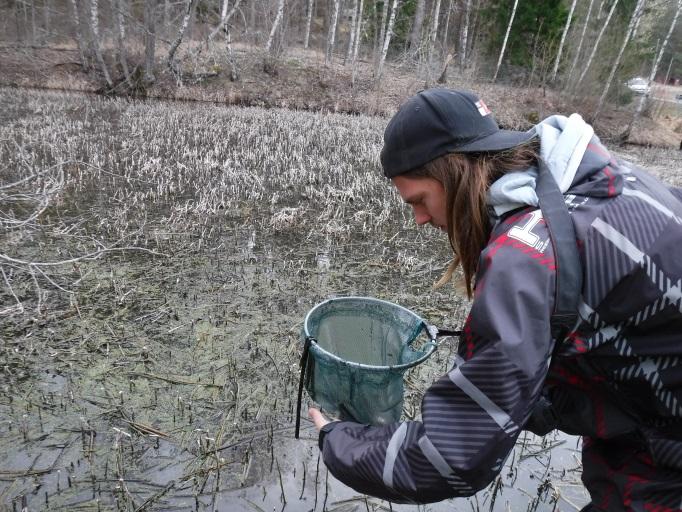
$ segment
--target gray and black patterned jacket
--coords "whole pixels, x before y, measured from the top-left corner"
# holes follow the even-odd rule
[[[555,289],[555,259],[540,210],[535,206],[516,207],[515,200],[508,201],[479,260],[474,299],[452,370],[432,384],[422,400],[422,421],[410,421],[377,427],[348,422],[329,423],[319,435],[325,465],[337,478],[358,491],[392,501],[425,503],[476,493],[495,479],[522,429],[533,424],[535,430],[555,427],[584,437],[585,480],[596,510],[639,510],[650,504],[656,510],[682,509],[682,191],[665,186],[643,170],[614,159],[591,133],[562,191],[574,223],[584,276],[579,323],[554,354],[549,322]],[[532,413],[546,398],[553,404],[549,412],[555,424],[538,426]]]

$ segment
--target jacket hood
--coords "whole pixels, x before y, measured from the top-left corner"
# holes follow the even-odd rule
[[[533,127],[540,140],[540,156],[559,186],[562,193],[567,192],[573,184],[604,167],[610,160],[610,156],[594,134],[593,128],[583,120],[579,114],[573,114],[569,117],[554,114]],[[523,171],[517,171],[506,174],[492,184],[488,192],[487,202],[498,216],[525,205],[538,207],[538,199],[535,188],[538,171],[534,166]],[[601,150],[586,159],[587,147],[592,143]]]

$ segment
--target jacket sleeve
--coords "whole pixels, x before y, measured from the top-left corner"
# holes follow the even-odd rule
[[[325,463],[334,476],[357,491],[396,502],[428,503],[454,497],[471,495],[488,485],[500,471],[523,426],[529,418],[545,379],[551,354],[550,316],[554,299],[555,275],[551,246],[539,236],[532,246],[508,235],[514,231],[504,231],[482,252],[473,303],[453,368],[429,387],[422,401],[422,421],[412,421],[377,427],[348,422],[336,422],[328,425],[322,435],[322,452]],[[534,230],[546,236],[544,225],[539,224]]]

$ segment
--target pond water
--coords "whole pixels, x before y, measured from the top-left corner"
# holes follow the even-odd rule
[[[315,430],[304,418],[301,440],[293,439],[301,323],[308,309],[334,295],[368,295],[404,305],[438,326],[455,327],[462,324],[469,303],[452,288],[431,289],[448,262],[447,239],[435,229],[416,230],[409,213],[380,175],[377,161],[385,119],[173,103],[108,100],[71,94],[0,89],[0,159],[3,163],[2,194],[0,345],[0,502],[7,510],[341,510],[577,511],[588,499],[580,483],[580,439],[555,432],[543,439],[523,433],[497,480],[475,497],[422,506],[399,506],[359,495],[333,479],[319,459]],[[407,376],[405,416],[416,417],[423,389],[452,364],[454,347],[446,342],[429,361]]]

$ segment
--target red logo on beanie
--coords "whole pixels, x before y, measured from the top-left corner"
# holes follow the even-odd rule
[[[491,114],[491,112],[485,103],[481,100],[480,100],[475,103],[475,104],[478,110],[482,117],[484,117],[490,114]]]

